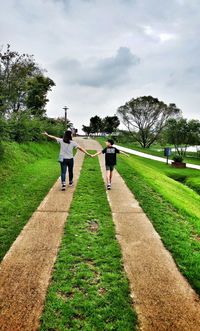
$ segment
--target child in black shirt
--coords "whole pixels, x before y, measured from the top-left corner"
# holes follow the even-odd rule
[[[102,153],[105,154],[105,161],[106,171],[107,185],[107,189],[109,190],[111,189],[112,173],[116,164],[116,154],[121,153],[127,156],[129,156],[129,155],[113,146],[114,142],[112,139],[108,139],[106,143],[106,146],[108,146],[101,151],[91,156],[94,157]]]

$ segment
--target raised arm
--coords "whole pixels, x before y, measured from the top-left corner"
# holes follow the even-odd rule
[[[56,140],[60,138],[47,134],[49,133],[45,132],[41,133],[49,138]]]
[[[120,150],[120,154],[122,154],[128,157],[129,157],[129,154],[125,153],[125,152]]]

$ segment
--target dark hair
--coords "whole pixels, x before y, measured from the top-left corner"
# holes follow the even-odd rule
[[[63,138],[63,142],[67,143],[68,145],[72,139],[72,132],[69,130],[67,130],[64,134]]]
[[[112,146],[114,144],[114,140],[112,139],[108,139],[107,142],[109,142]]]

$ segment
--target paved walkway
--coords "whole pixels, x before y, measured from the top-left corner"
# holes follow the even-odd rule
[[[154,160],[159,161],[165,163],[166,163],[166,158],[164,158],[148,154],[141,152],[128,148],[118,145],[113,145],[116,147],[125,152],[135,155],[145,158]],[[186,162],[186,166],[189,168],[200,170],[200,165],[193,164],[187,163]],[[171,164],[173,161],[174,160],[169,160],[169,164]]]
[[[38,330],[40,316],[42,311],[47,289],[50,279],[53,266],[56,258],[68,212],[79,175],[81,167],[84,157],[84,153],[78,152],[75,159],[75,185],[64,192],[60,190],[60,178],[55,184],[26,225],[2,261],[0,271],[0,308],[1,312],[0,319],[0,331],[33,331]]]

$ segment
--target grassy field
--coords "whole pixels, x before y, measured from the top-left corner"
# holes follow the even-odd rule
[[[115,237],[115,231],[102,177],[98,160],[85,157],[83,166],[78,184],[73,200],[60,249],[55,266],[45,305],[40,331],[55,330],[60,331],[69,330],[100,331],[104,330],[127,331],[135,329],[136,321],[136,316],[131,307],[131,299],[129,295],[129,288],[127,279],[122,264],[122,259],[120,249],[117,241]]]
[[[200,172],[198,170],[186,169],[175,169],[160,162],[155,161],[134,156],[127,158],[124,156],[119,156],[117,169],[124,179],[130,189],[134,194],[145,212],[148,216],[161,237],[165,245],[172,254],[180,270],[188,279],[193,288],[200,294],[200,201],[200,197],[197,193],[199,190]],[[182,182],[192,186],[197,192],[186,186]]]
[[[18,144],[13,142],[11,143],[4,143],[5,153],[4,158],[0,160],[0,179],[1,183],[0,190],[0,256],[1,260],[5,254],[41,201],[47,193],[59,175],[59,165],[57,161],[58,147],[55,143],[36,143]]]

